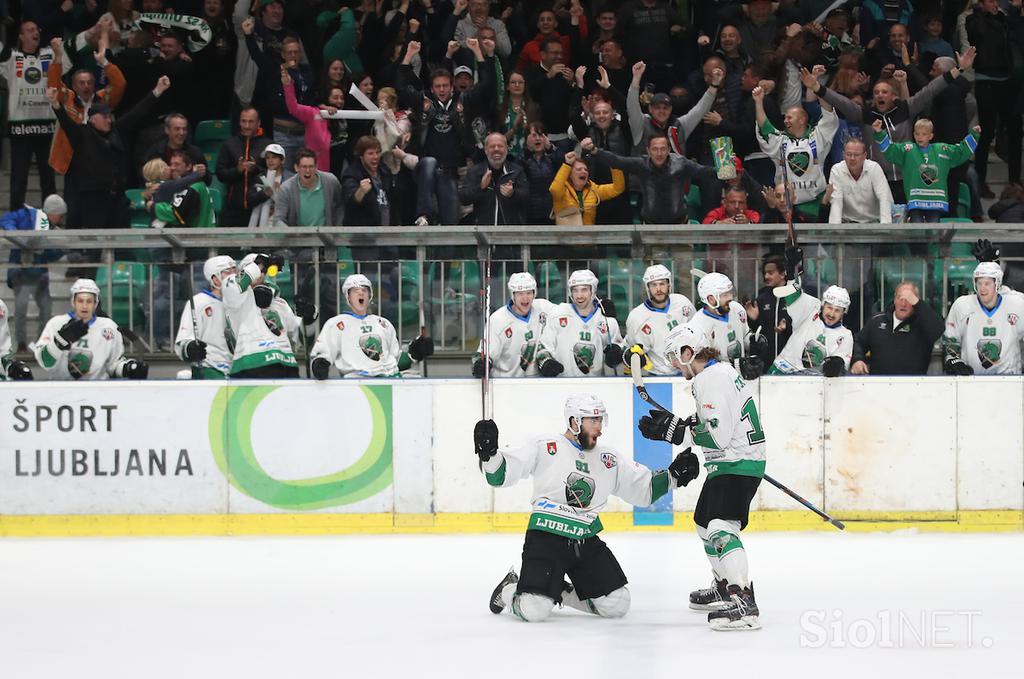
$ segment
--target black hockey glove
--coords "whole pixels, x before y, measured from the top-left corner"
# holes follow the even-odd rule
[[[697,478],[699,474],[699,461],[697,455],[691,452],[691,448],[689,447],[677,455],[668,468],[669,473],[676,482],[676,487],[686,486],[691,481]]]
[[[623,351],[621,346],[612,344],[604,349],[604,359],[606,366],[613,369],[622,364],[623,360]]]
[[[89,327],[87,323],[78,318],[74,318],[63,325],[54,339],[55,343],[60,350],[65,351],[72,345],[88,333]]]
[[[434,354],[434,344],[432,338],[420,336],[410,342],[408,349],[408,353],[411,358],[416,361],[420,361]]]
[[[488,419],[478,421],[474,428],[474,446],[476,455],[480,458],[481,462],[486,462],[497,452],[498,446],[498,429],[496,423],[492,420]]]
[[[803,250],[798,246],[787,246],[785,250],[786,268],[786,276],[789,281],[795,281],[803,272]]]
[[[607,318],[617,318],[617,313],[615,303],[610,297],[600,299],[600,304],[603,311],[603,315]]]
[[[143,380],[147,379],[149,367],[145,362],[134,359],[128,359],[122,366],[121,372],[123,377],[129,379],[134,379]]]
[[[760,358],[766,364],[770,364],[771,352],[771,348],[767,336],[762,334],[751,334],[749,341],[749,354]]]
[[[972,246],[971,253],[978,262],[999,262],[1000,252],[999,247],[994,245],[987,239],[978,239],[976,243]]]
[[[482,378],[484,375],[484,364],[482,359],[478,358],[474,363],[472,369],[472,373],[473,377],[478,378]],[[493,370],[493,363],[488,358],[488,363]]]
[[[184,354],[187,359],[192,362],[197,362],[206,358],[207,354],[206,348],[207,344],[200,340],[190,340],[184,348]]]
[[[556,377],[564,371],[564,366],[556,360],[552,358],[547,358],[542,360],[538,367],[542,376],[547,377]]]
[[[825,377],[834,378],[842,375],[845,370],[845,363],[841,356],[829,356],[824,361],[822,365],[822,372]]]
[[[274,290],[268,285],[261,284],[253,287],[253,292],[256,305],[261,309],[265,309],[270,307],[274,298]]]
[[[322,357],[314,358],[310,366],[311,373],[316,380],[324,380],[328,379],[330,365],[330,361],[327,359]]]
[[[7,367],[7,375],[9,380],[16,381],[29,381],[33,380],[33,375],[27,364],[19,360],[11,360]]]
[[[261,272],[265,273],[269,267],[270,263],[270,255],[263,253],[257,253],[254,259],[254,263],[260,268]]]
[[[764,372],[764,362],[760,356],[748,356],[739,359],[739,371],[744,380],[750,381],[758,379]]]
[[[943,365],[944,374],[956,376],[969,376],[974,374],[973,368],[959,359],[947,359]]]
[[[313,304],[303,299],[295,299],[295,308],[296,314],[300,316],[304,325],[310,325],[318,320],[319,314],[316,306]]]
[[[685,437],[685,431],[691,418],[684,420],[669,412],[651,409],[648,415],[642,416],[638,424],[638,429],[646,439],[658,441],[666,441],[676,445],[681,445]]]

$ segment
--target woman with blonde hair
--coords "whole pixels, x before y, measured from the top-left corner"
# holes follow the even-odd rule
[[[596,223],[597,205],[603,200],[608,200],[621,194],[625,189],[625,177],[621,170],[615,169],[611,171],[612,182],[608,184],[597,184],[590,180],[588,163],[573,152],[568,152],[549,189],[553,203],[552,214],[557,225],[592,225]]]

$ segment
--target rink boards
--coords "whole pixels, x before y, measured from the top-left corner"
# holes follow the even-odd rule
[[[532,486],[493,490],[484,482],[472,450],[472,429],[481,412],[480,382],[468,379],[406,381],[121,382],[8,384],[0,393],[0,535],[168,535],[522,531]],[[768,440],[768,473],[858,531],[913,527],[925,530],[1022,530],[1024,523],[1024,383],[1021,378],[842,378],[788,377],[759,380],[761,421]],[[603,397],[611,417],[601,442],[652,467],[666,467],[673,453],[668,445],[648,442],[635,435],[635,423],[646,411],[627,378],[495,380],[494,411],[504,446],[562,432],[565,396],[582,390]],[[601,516],[608,530],[688,530],[702,478],[650,508],[634,508],[614,498]],[[751,528],[775,530],[833,529],[765,483],[753,505]],[[684,417],[695,409],[689,385],[680,380],[648,380],[656,400]]]

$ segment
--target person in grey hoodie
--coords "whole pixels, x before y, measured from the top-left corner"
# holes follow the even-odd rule
[[[678,154],[684,155],[685,140],[702,120],[704,115],[710,110],[725,79],[724,70],[716,69],[704,94],[691,110],[673,121],[671,120],[672,104],[667,94],[661,93],[654,94],[649,104],[649,115],[642,112],[640,100],[640,84],[647,65],[642,61],[634,64],[632,68],[632,81],[626,96],[628,117],[633,146],[633,155],[642,155],[652,137],[663,136],[670,140],[670,149]]]

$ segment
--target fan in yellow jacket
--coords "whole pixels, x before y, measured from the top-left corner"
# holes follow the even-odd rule
[[[552,214],[555,218],[557,224],[578,224],[595,225],[597,205],[603,200],[609,200],[621,194],[625,189],[625,178],[623,172],[617,169],[612,169],[612,184],[597,184],[590,180],[588,164],[572,151],[565,155],[564,163],[557,172],[550,186],[553,203]]]

